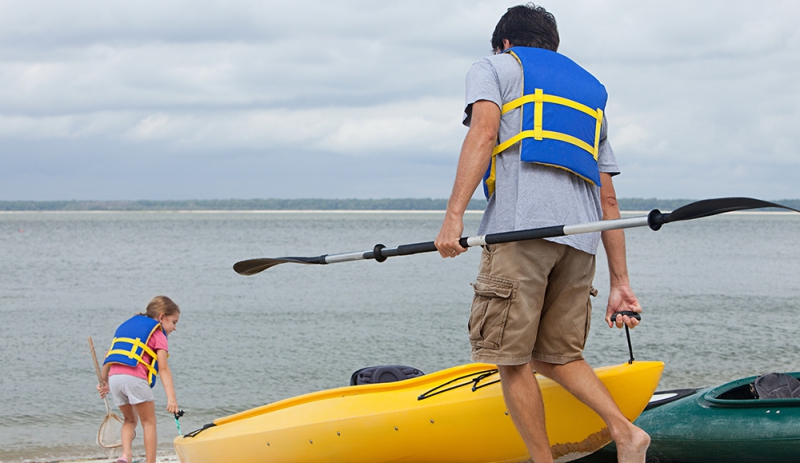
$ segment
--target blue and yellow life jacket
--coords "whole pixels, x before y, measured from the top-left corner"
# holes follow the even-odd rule
[[[504,51],[515,57],[522,67],[523,77],[522,96],[503,105],[502,115],[520,107],[521,132],[494,147],[490,164],[484,177],[484,189],[487,199],[494,193],[496,174],[495,163],[497,154],[520,142],[520,161],[537,163],[567,170],[594,185],[600,185],[598,162],[600,133],[607,96],[605,88],[595,77],[567,57],[552,51],[533,47],[513,47]]]
[[[135,367],[140,363],[146,367],[148,372],[148,381],[151,388],[155,385],[158,372],[157,354],[147,344],[155,331],[162,328],[160,323],[156,320],[143,315],[136,315],[119,326],[115,333],[111,346],[103,364],[116,363],[131,367]],[[146,362],[142,357],[145,352],[151,357],[150,362]]]

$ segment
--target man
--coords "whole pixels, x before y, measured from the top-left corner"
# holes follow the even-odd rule
[[[620,218],[611,176],[620,172],[607,138],[603,111],[607,95],[603,86],[593,76],[557,51],[559,39],[555,18],[543,8],[530,4],[510,8],[497,24],[491,41],[495,54],[474,64],[467,77],[465,123],[469,128],[460,153],[455,181],[444,221],[435,243],[442,257],[454,257],[467,250],[457,243],[463,232],[463,213],[482,178],[488,202],[478,234]],[[605,320],[610,325],[636,327],[637,319],[615,314],[622,311],[642,312],[628,281],[623,231],[615,231],[484,246],[469,324],[473,360],[498,365],[507,408],[535,463],[553,462],[545,428],[542,397],[533,370],[553,379],[603,417],[617,445],[619,462],[644,462],[650,436],[626,419],[582,355],[589,327],[596,250],[601,239],[609,260],[610,292]]]

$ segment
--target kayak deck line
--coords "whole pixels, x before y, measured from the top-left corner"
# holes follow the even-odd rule
[[[492,381],[482,385],[478,385],[481,381],[493,375],[498,373],[498,369],[491,369],[477,372],[456,378],[438,386],[422,394],[418,397],[418,400],[423,400],[433,396],[472,384],[472,391],[474,392],[479,389],[499,382],[499,379]],[[477,376],[473,379],[450,387],[445,387],[457,381],[471,377],[472,376]]]

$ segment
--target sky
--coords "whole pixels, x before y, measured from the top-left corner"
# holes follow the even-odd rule
[[[448,198],[465,129],[462,124],[465,76],[472,63],[491,53],[490,38],[497,20],[514,2],[472,0],[370,1],[349,0],[263,1],[226,0],[114,1],[0,0],[0,200],[90,200],[307,198]],[[800,198],[800,2],[788,0],[741,1],[548,0],[540,2],[558,18],[562,52],[594,74],[608,89],[609,138],[623,173],[614,180],[619,198],[698,199],[725,196],[749,196],[768,200]]]

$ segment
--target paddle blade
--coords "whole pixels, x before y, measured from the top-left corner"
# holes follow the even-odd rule
[[[728,198],[720,198],[703,200],[695,202],[679,208],[668,214],[664,214],[664,223],[695,219],[719,214],[729,212],[744,210],[764,208],[780,208],[800,212],[792,208],[771,202],[745,197],[732,197]]]
[[[294,257],[272,258],[259,258],[246,260],[237,262],[233,266],[234,271],[241,275],[249,276],[254,275],[279,264],[286,263],[317,264],[327,264],[324,260],[325,256],[317,257]]]

